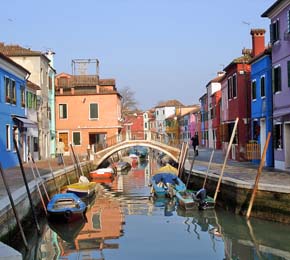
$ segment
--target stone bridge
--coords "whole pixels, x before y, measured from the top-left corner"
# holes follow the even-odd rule
[[[129,140],[121,141],[104,149],[94,153],[94,163],[97,167],[104,161],[117,152],[130,147],[137,146],[142,146],[154,149],[162,152],[166,154],[173,159],[173,160],[178,161],[180,152],[180,149],[166,144],[155,140],[150,139],[148,140]]]

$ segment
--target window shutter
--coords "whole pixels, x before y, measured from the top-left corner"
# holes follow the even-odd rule
[[[287,68],[288,82],[288,87],[290,87],[290,61],[287,61]]]
[[[276,40],[279,40],[280,38],[279,32],[280,28],[279,24],[279,20],[277,20],[276,23]]]
[[[277,75],[278,73],[277,78],[277,90],[280,91],[281,91],[281,68],[280,65],[277,69]]]
[[[270,27],[270,42],[273,43],[274,42],[273,29],[273,25],[271,22]]]

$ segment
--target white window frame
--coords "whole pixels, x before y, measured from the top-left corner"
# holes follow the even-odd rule
[[[64,120],[68,119],[68,107],[67,103],[61,103],[58,105],[59,111],[58,116],[60,120]],[[64,104],[66,107],[66,117],[61,117],[61,109],[60,109]],[[63,111],[62,109],[62,113],[63,115]]]
[[[100,104],[96,103],[93,102],[89,104],[89,120],[98,120],[99,118],[99,105]],[[93,105],[93,104],[97,105],[97,117],[92,118],[91,115],[91,105]]]
[[[6,151],[11,151],[11,128],[10,124],[6,124]]]

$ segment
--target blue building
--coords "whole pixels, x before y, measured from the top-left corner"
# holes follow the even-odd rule
[[[251,139],[259,144],[261,148],[261,156],[267,139],[268,132],[272,132],[273,121],[272,118],[273,114],[272,73],[271,50],[272,49],[268,48],[258,55],[254,57],[251,63],[251,130]],[[265,161],[265,165],[273,167],[274,166],[273,153],[272,136],[267,150]],[[255,160],[254,163],[259,163],[261,160]]]
[[[23,156],[25,151],[26,130],[29,126],[30,122],[25,116],[25,107],[26,85],[26,80],[30,74],[26,69],[16,63],[6,56],[0,53],[0,123],[0,161],[3,168],[13,167],[19,165],[16,151],[14,146],[13,139],[15,139],[18,144],[20,155]]]

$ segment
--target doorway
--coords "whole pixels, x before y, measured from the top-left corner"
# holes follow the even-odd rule
[[[61,140],[62,138],[62,142],[63,142],[65,146],[64,151],[67,152],[69,151],[69,147],[68,134],[67,132],[62,132],[60,133],[59,134],[59,139],[56,141],[58,142],[60,138]]]
[[[284,130],[285,136],[284,135],[285,144],[285,169],[289,169],[290,167],[290,155],[289,157],[290,149],[290,122],[285,122],[284,126]]]

